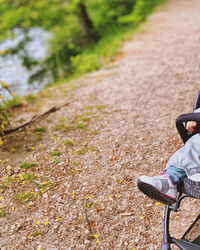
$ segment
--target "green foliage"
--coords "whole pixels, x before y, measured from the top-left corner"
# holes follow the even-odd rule
[[[25,162],[19,166],[21,167],[19,168],[24,169],[29,169],[37,165],[36,163],[29,163]]]
[[[61,154],[61,152],[55,151],[54,151],[49,154],[52,156],[60,156]]]
[[[93,145],[87,145],[89,146],[85,146],[81,149],[76,151],[77,154],[79,155],[83,155],[90,151],[91,152],[93,152],[97,150],[97,148]]]
[[[42,186],[42,188],[46,189],[51,188],[55,187],[54,186],[51,182],[43,182],[41,186]]]
[[[0,188],[5,189],[9,188],[10,187],[9,184],[5,183],[2,183],[0,186]]]
[[[1,51],[2,56],[6,56],[9,54],[20,53],[23,63],[30,70],[32,66],[39,65],[40,69],[29,78],[31,83],[37,79],[42,79],[51,74],[56,81],[58,81],[71,76],[72,74],[76,76],[99,69],[105,62],[109,62],[116,53],[123,39],[124,32],[131,27],[136,26],[143,21],[156,5],[163,1],[163,0],[104,0],[48,0],[37,0],[39,1],[30,0],[14,1],[0,0],[1,7],[0,10],[0,37],[12,36],[14,29],[19,28],[23,31],[25,35],[23,40],[14,48],[5,51]],[[47,57],[42,62],[38,62],[28,56],[25,49],[26,44],[30,39],[27,34],[31,27],[40,27],[47,31],[50,31],[53,35],[49,45],[49,52]],[[32,96],[28,96],[27,101],[33,101]]]
[[[111,0],[107,1],[103,0],[99,0],[93,1],[94,0],[89,0],[87,5],[89,10],[91,14],[92,19],[98,31],[101,35],[101,37],[103,37],[109,33],[111,34],[114,29],[118,29],[122,27],[121,26],[117,21],[117,19],[121,16],[123,16],[129,14],[133,9],[135,5],[135,0]]]
[[[101,111],[105,109],[107,107],[104,105],[96,105],[96,109]]]
[[[5,216],[6,214],[6,212],[4,210],[0,209],[0,218]]]
[[[93,135],[97,135],[100,134],[100,131],[98,130],[93,130],[95,131],[91,131],[92,136]]]
[[[79,161],[76,161],[72,162],[72,165],[75,166],[79,166],[80,164],[80,162]]]
[[[93,204],[93,202],[91,200],[89,203],[88,201],[85,205],[85,208],[90,208]]]
[[[38,230],[32,234],[34,235],[32,236],[40,236],[44,233],[42,231],[38,231]]]
[[[23,177],[25,180],[29,181],[33,181],[37,178],[36,177],[33,173],[26,173]]]
[[[80,123],[76,125],[76,128],[82,129],[86,127],[86,125],[81,123]]]
[[[60,163],[60,160],[56,159],[57,160],[50,161],[50,164],[53,164],[51,165],[55,164],[56,165]]]
[[[76,151],[77,154],[80,155],[84,155],[87,151],[87,149],[86,148],[82,148],[82,149]]]
[[[13,197],[14,199],[19,200],[25,202],[27,202],[34,201],[36,197],[33,193],[27,192],[19,194],[18,194]]]
[[[8,84],[0,80],[0,100],[3,100],[0,103],[0,147],[3,143],[3,139],[2,138],[4,134],[5,129],[10,126],[7,115],[7,113],[6,111],[10,108],[14,106],[12,105],[16,105],[17,101],[15,97],[9,100],[4,100],[3,91],[7,91],[10,95],[15,96],[15,93],[12,93],[10,89]]]
[[[101,64],[99,60],[99,58],[97,54],[89,53],[82,53],[84,54],[80,54],[74,57],[71,57],[71,61],[72,67],[78,74],[85,74],[83,73],[94,71],[100,68]]]
[[[1,106],[0,104],[0,109],[1,109],[5,111],[9,111],[7,110],[14,108],[21,106],[21,103],[20,98],[16,97],[13,97],[13,98],[5,100],[3,100]]]
[[[34,128],[33,132],[36,133],[41,133],[45,132],[45,128],[43,127],[38,127]]]
[[[54,127],[54,131],[61,131],[66,129],[68,127],[63,123],[59,123]]]
[[[127,24],[128,23],[132,23],[133,25],[137,25],[146,19],[146,18],[153,9],[156,6],[162,2],[164,1],[162,0],[150,0],[152,1],[144,0],[136,0],[135,6],[133,10],[129,15],[123,16],[118,18],[118,22],[121,23]]]
[[[6,114],[4,110],[0,108],[0,147],[3,143],[3,141],[2,137],[4,134],[5,127],[8,123],[8,120]]]
[[[0,188],[5,189],[10,188],[10,186],[11,182],[15,180],[16,179],[12,176],[7,176],[6,178],[2,180],[2,185],[1,183]]]
[[[33,102],[37,99],[36,98],[34,95],[30,94],[26,96],[25,97],[26,101],[29,103]]]
[[[91,119],[85,115],[77,115],[75,118],[76,121],[83,121],[87,122]]]
[[[64,143],[63,141],[64,145],[68,145],[66,146],[71,145],[73,144],[73,141],[70,140],[65,140]]]
[[[150,0],[152,1],[144,0],[139,0],[139,1],[137,0],[136,3],[135,7],[132,14],[134,16],[140,21],[144,21],[148,15],[153,9],[154,7],[163,1],[164,0]]]

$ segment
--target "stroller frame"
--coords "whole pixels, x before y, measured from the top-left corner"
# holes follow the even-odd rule
[[[173,237],[171,237],[169,231],[169,227],[170,215],[171,211],[178,212],[180,205],[182,200],[187,197],[191,197],[194,198],[194,197],[188,194],[185,194],[179,193],[179,195],[176,202],[174,206],[168,205],[167,205],[165,209],[164,222],[164,226],[163,243],[161,246],[161,250],[171,250],[171,244],[174,244],[183,250],[199,250],[200,248],[200,236],[199,236],[194,240],[191,242],[187,241],[185,238],[185,237],[191,230],[196,224],[200,219],[200,214],[197,216],[195,220],[186,231],[180,240]]]
[[[174,206],[170,205],[167,205],[165,209],[164,222],[163,244],[161,246],[161,250],[171,250],[171,244],[174,244],[183,250],[200,250],[200,235],[195,239],[191,242],[187,240],[185,238],[188,234],[194,227],[200,219],[200,214],[198,215],[194,221],[186,231],[180,240],[170,236],[169,227],[170,217],[171,211],[178,212],[180,206],[183,199],[187,197],[196,198],[200,198],[200,193],[198,194],[196,190],[192,190],[192,188],[190,189],[188,193],[188,188],[185,192],[184,182],[179,188],[179,193],[178,197]],[[179,116],[176,120],[176,126],[179,133],[184,144],[191,136],[195,134],[189,135],[185,127],[185,123],[188,121],[196,121],[197,123],[197,132],[195,133],[199,133],[199,132],[200,113],[187,113],[189,114],[184,114]],[[200,91],[199,91],[196,96],[193,107],[193,111],[200,107]]]

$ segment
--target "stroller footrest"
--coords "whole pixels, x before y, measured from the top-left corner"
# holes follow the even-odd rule
[[[191,242],[194,244],[199,245],[199,249],[200,247],[200,234],[196,239]]]
[[[190,242],[183,240],[185,239],[180,240],[178,239],[172,238],[172,243],[173,243],[179,247],[180,249],[185,250],[199,250],[199,248],[200,250],[199,245],[194,244]]]

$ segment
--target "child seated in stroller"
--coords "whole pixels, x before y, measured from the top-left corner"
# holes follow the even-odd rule
[[[187,177],[194,181],[200,181],[200,133],[196,133],[197,125],[198,124],[194,121],[187,122],[185,127],[189,135],[195,134],[185,143],[185,145],[175,152],[169,160],[166,167],[165,172],[158,176],[150,177],[146,176],[142,176],[138,179],[138,183],[137,183],[139,190],[149,197],[165,204],[171,204],[176,202],[177,194],[177,188],[180,183]],[[200,112],[200,107],[194,111],[195,112]]]

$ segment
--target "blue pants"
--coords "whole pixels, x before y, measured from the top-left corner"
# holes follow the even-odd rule
[[[171,166],[167,168],[166,171],[166,172],[170,177],[174,184],[177,184],[183,181],[184,178],[187,177],[186,172],[182,169],[172,166]]]

